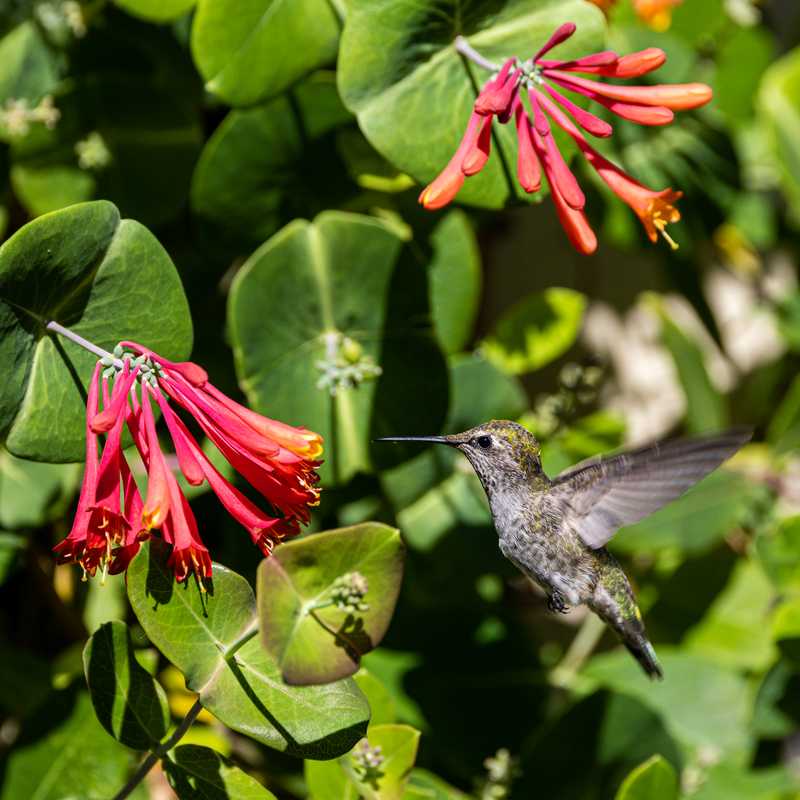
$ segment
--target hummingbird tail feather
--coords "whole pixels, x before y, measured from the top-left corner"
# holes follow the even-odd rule
[[[623,571],[614,558],[603,550],[604,563],[594,593],[588,604],[617,634],[623,643],[651,679],[663,679],[663,672],[653,647],[647,637],[641,614],[638,608],[630,585]]]
[[[638,636],[632,637],[626,637],[623,641],[626,647],[642,667],[647,675],[654,680],[663,680],[663,670],[657,658],[654,648],[644,634],[639,634]]]

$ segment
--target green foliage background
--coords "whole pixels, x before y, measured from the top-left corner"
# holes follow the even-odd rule
[[[664,33],[645,28],[628,0],[619,0],[607,19],[587,0],[6,0],[0,3],[0,635],[0,799],[112,798],[150,749],[165,758],[131,796],[143,798],[482,798],[785,800],[800,792],[800,236],[800,11],[791,0],[684,0]],[[309,534],[259,569],[260,555],[207,491],[187,490],[215,564],[214,593],[174,585],[157,542],[144,549],[127,575],[82,583],[77,567],[55,567],[49,550],[69,530],[81,473],[83,396],[94,358],[36,327],[51,316],[105,347],[131,337],[174,359],[192,355],[220,387],[262,413],[322,432],[326,441],[322,499]],[[580,609],[559,617],[500,554],[481,487],[460,456],[449,451],[372,444],[375,436],[459,431],[494,417],[520,420],[542,440],[547,473],[627,443],[748,423],[755,441],[732,463],[677,502],[616,536],[611,546],[633,580],[667,679],[651,685],[613,638]],[[684,190],[678,252],[649,244],[632,214],[578,165],[600,253],[585,259],[572,251],[548,201],[531,204],[507,179],[514,141],[503,128],[487,171],[467,182],[459,207],[428,214],[415,199],[457,146],[481,71],[457,57],[451,42],[461,32],[490,58],[531,54],[551,29],[570,18],[580,25],[563,54],[662,47],[669,55],[657,81],[708,81],[715,101],[660,130],[619,123],[605,149],[640,181]],[[357,663],[322,626],[288,627],[293,611],[326,592],[341,573],[357,567],[370,575],[366,636],[386,637]],[[386,758],[377,783],[362,775],[349,752],[364,735]],[[175,749],[169,737],[197,696],[205,708]],[[33,114],[21,128],[10,112],[23,100],[27,110],[59,110],[51,128]],[[330,381],[346,367],[361,367],[363,380],[332,394]],[[336,610],[319,613],[331,630],[351,624]],[[281,580],[308,570],[291,590]]]

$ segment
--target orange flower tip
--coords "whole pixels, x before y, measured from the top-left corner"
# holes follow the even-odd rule
[[[419,203],[428,210],[437,210],[444,207],[450,203],[458,192],[460,185],[456,186],[438,187],[431,183],[419,196]]]

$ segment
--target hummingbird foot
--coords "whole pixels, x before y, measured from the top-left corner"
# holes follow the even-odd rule
[[[558,592],[553,592],[548,596],[547,605],[548,610],[554,613],[568,613],[570,609],[562,595]]]

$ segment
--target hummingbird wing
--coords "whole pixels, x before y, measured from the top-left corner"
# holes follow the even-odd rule
[[[751,438],[752,430],[736,429],[724,433],[655,444],[613,456],[596,458],[565,471],[555,478],[553,488],[563,498],[566,511],[564,522],[572,526],[587,545],[596,549],[606,544],[619,528],[635,523],[677,498],[734,454]]]

